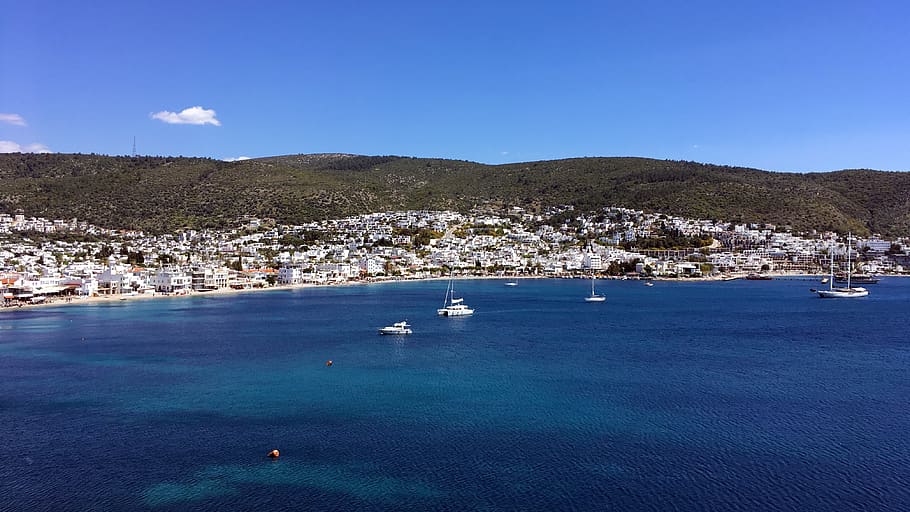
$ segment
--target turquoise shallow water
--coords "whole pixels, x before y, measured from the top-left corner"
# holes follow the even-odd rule
[[[809,293],[810,281],[658,283],[651,288],[634,281],[600,282],[606,303],[584,303],[589,282],[578,280],[526,280],[511,288],[496,280],[458,282],[457,289],[478,312],[469,318],[438,318],[445,282],[402,283],[21,310],[0,314],[0,510],[360,510],[910,510],[910,397],[908,323],[910,280],[891,278],[871,287],[872,296],[857,300],[820,300]],[[413,336],[377,336],[377,328],[405,319],[414,326]],[[271,462],[264,455],[277,447],[283,455]]]

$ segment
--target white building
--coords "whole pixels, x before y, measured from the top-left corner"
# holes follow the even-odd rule
[[[97,285],[95,289],[95,293],[114,294],[120,294],[125,290],[127,291],[129,281],[123,269],[116,267],[108,267],[97,276]]]
[[[86,278],[70,278],[63,282],[64,284],[75,289],[77,294],[83,296],[96,296],[98,293],[99,284],[98,280],[93,277]]]
[[[592,252],[589,252],[584,254],[582,265],[584,269],[591,270],[603,270],[602,259],[600,254]]]
[[[153,274],[150,278],[150,284],[157,292],[170,293],[190,289],[192,284],[192,278],[191,274],[177,268],[169,267],[164,267]]]
[[[212,290],[224,288],[228,287],[229,273],[228,269],[224,268],[196,267],[192,272],[192,289],[197,290]]]
[[[286,265],[278,268],[278,273],[277,282],[281,284],[300,284],[304,282],[304,271],[297,265]]]
[[[367,274],[370,275],[375,275],[384,272],[385,260],[377,257],[364,257],[359,262],[359,268]]]
[[[355,277],[359,275],[359,267],[347,264],[329,263],[317,265],[317,270],[332,279],[344,280]]]
[[[865,240],[857,240],[857,247],[861,249],[865,247],[868,247],[870,251],[874,252],[883,253],[891,249],[891,245],[892,245],[890,241],[883,240],[877,237],[875,237]]]

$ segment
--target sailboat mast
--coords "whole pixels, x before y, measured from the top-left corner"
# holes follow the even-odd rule
[[[450,279],[447,285],[446,295],[443,307],[446,307],[452,304],[452,302],[454,299],[454,274],[450,270]]]
[[[850,289],[851,285],[852,267],[850,257],[852,237],[852,233],[848,233],[847,246],[847,288]]]

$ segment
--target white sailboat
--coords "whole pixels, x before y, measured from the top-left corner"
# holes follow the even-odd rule
[[[594,284],[595,278],[592,274],[591,281],[591,292],[590,296],[586,297],[585,300],[587,302],[602,302],[606,300],[605,295],[596,294]]]
[[[847,287],[835,287],[834,268],[834,261],[833,250],[831,250],[830,269],[830,276],[828,280],[829,286],[827,290],[822,289],[816,290],[817,294],[822,298],[857,298],[867,296],[869,293],[867,289],[862,287],[851,287],[851,276],[852,274],[850,260],[851,245],[852,237],[848,234],[847,255]]]
[[[443,316],[465,316],[473,314],[474,310],[463,303],[463,298],[456,298],[454,291],[454,280],[451,276],[447,287],[446,296],[443,307],[438,309],[437,310],[437,314]]]

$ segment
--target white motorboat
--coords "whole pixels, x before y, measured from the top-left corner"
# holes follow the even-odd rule
[[[391,326],[387,326],[379,329],[379,334],[386,335],[402,335],[413,334],[409,324],[405,321],[400,322],[396,322]]]
[[[451,277],[447,286],[446,297],[442,308],[437,309],[437,314],[443,316],[463,316],[472,315],[474,310],[463,303],[464,298],[456,298],[454,291],[454,281]]]

